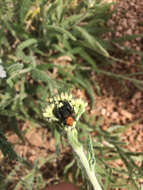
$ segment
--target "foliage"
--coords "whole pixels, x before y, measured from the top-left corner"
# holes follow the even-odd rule
[[[38,0],[5,0],[0,2],[0,51],[1,65],[3,68],[2,72],[6,72],[6,76],[0,74],[0,123],[3,132],[9,129],[16,133],[21,140],[24,141],[24,134],[20,131],[19,123],[28,121],[34,126],[46,127],[47,123],[43,119],[41,110],[46,101],[47,97],[52,96],[55,91],[60,92],[72,88],[76,89],[79,88],[85,90],[91,103],[91,107],[94,107],[94,95],[93,82],[91,78],[92,72],[106,75],[110,77],[115,77],[121,80],[128,80],[141,89],[143,81],[132,78],[128,75],[123,75],[107,71],[102,68],[103,65],[112,64],[118,59],[112,57],[109,52],[113,53],[115,51],[114,43],[125,41],[130,38],[120,39],[115,39],[111,42],[103,39],[103,34],[111,30],[105,26],[112,13],[109,10],[110,4],[103,3],[99,0],[84,1],[68,0],[56,0],[52,1]],[[95,153],[100,159],[96,161],[103,167],[99,172],[105,181],[105,189],[113,187],[118,187],[122,184],[117,180],[118,176],[125,176],[130,179],[135,188],[137,188],[136,179],[143,175],[141,169],[135,163],[133,159],[134,155],[121,148],[120,143],[117,136],[102,130],[96,126],[96,130],[100,134],[98,139],[94,138],[95,144]],[[29,183],[30,187],[34,182],[34,175],[39,175],[39,180],[43,180],[39,170],[31,169],[29,174],[25,172],[24,176],[25,189],[29,189]],[[9,156],[16,154],[2,132],[1,139],[0,148],[5,156]],[[120,157],[126,166],[127,170],[112,168],[107,164],[107,160],[114,160]],[[64,65],[60,64],[59,60],[62,56],[70,58]],[[105,139],[109,144],[103,148],[103,139]],[[20,181],[15,188],[20,189],[23,183]],[[82,135],[84,135],[85,129],[81,127]],[[123,179],[122,185],[126,186],[128,185]],[[3,185],[9,182],[7,177]],[[96,84],[97,91],[100,91],[98,84]],[[80,123],[79,126],[84,126],[84,123]],[[92,127],[88,131],[94,131]],[[76,176],[78,176],[78,171],[76,170]],[[107,153],[108,157],[103,156]],[[92,124],[88,121],[89,126]],[[133,35],[130,39],[134,39]],[[132,53],[131,49],[128,53]]]

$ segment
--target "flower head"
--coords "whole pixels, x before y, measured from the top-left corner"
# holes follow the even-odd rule
[[[61,93],[61,94],[49,99],[49,103],[45,109],[43,115],[46,119],[47,118],[50,122],[55,121],[59,122],[64,125],[72,126],[74,122],[78,121],[78,120],[81,115],[85,110],[85,107],[88,105],[81,99],[75,99],[71,94],[65,93]]]

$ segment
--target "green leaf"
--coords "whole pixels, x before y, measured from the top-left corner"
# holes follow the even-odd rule
[[[67,38],[72,39],[70,40],[76,41],[76,38],[69,32],[63,28],[58,26],[56,26],[48,25],[47,28],[47,32],[49,32],[53,33],[51,32],[55,33],[59,33],[63,35],[67,36]]]
[[[26,14],[29,10],[32,5],[33,1],[31,0],[22,0],[21,2],[17,2],[17,6],[18,10],[17,10],[19,14],[21,23],[23,23],[25,18]]]
[[[7,68],[8,73],[11,75],[14,73],[18,72],[23,69],[24,65],[20,63],[15,63],[13,64]]]
[[[41,70],[34,68],[36,69],[33,69],[31,70],[31,74],[32,78],[36,80],[37,81],[50,82],[52,82],[52,79],[47,75],[49,74],[47,74],[43,71],[39,71]]]
[[[78,22],[80,21],[80,20],[83,16],[83,14],[79,14],[77,15],[72,15],[63,20],[64,21],[60,24],[65,28],[69,28],[68,27],[70,28],[74,26],[72,25],[74,25]]]
[[[57,156],[60,156],[59,147],[59,145],[61,141],[61,135],[59,131],[57,129],[56,131],[56,127],[54,130],[55,142],[56,146],[56,150]]]
[[[135,34],[131,35],[124,35],[124,36],[119,38],[118,36],[118,38],[114,38],[112,39],[112,43],[117,43],[118,42],[119,43],[131,40],[134,40],[138,38],[142,38],[143,36],[143,34]]]
[[[83,76],[76,72],[75,77],[74,76],[73,80],[84,88],[89,96],[89,97],[91,101],[91,105],[93,109],[94,106],[94,100],[95,100],[94,96],[94,92],[90,82],[89,81],[84,79]]]
[[[33,61],[32,52],[30,50],[31,50],[30,47],[33,45],[37,44],[37,40],[33,38],[27,40],[23,42],[22,42],[17,46],[16,51],[16,56],[18,59],[22,59],[23,61],[23,62],[27,63],[31,63]],[[29,48],[29,53],[29,55],[26,55],[24,51],[25,48]]]
[[[95,157],[94,154],[93,145],[92,140],[90,135],[88,135],[87,148],[88,156],[87,154],[88,158],[89,165],[92,171],[94,171],[96,163]]]
[[[31,39],[25,40],[25,41],[20,43],[17,47],[16,52],[21,51],[26,48],[30,47],[32,45],[37,43],[37,40],[33,38],[29,38]]]
[[[75,52],[73,48],[73,50],[74,52],[72,53],[77,53],[85,60],[96,70],[97,68],[95,60],[93,60],[91,56],[86,52],[87,51],[83,49],[85,48],[78,48],[78,50],[77,48]],[[71,52],[72,52],[72,51],[71,50]]]
[[[104,49],[96,39],[96,38],[91,35],[85,30],[81,27],[77,26],[73,28],[75,29],[75,30],[80,33],[81,37],[82,36],[85,41],[86,42],[88,43],[90,48],[93,50],[106,57],[110,57],[109,56],[108,52]]]
[[[24,139],[22,134],[19,128],[17,121],[15,117],[14,116],[11,120],[12,126],[11,127],[12,129],[22,141],[23,143],[24,141]]]

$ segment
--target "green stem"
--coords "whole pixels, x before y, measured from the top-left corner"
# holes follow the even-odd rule
[[[78,137],[76,128],[68,128],[67,131],[67,135],[69,143],[72,147],[74,152],[75,152],[78,157],[80,162],[84,168],[88,177],[90,181],[93,186],[94,190],[102,190],[102,189],[96,177],[95,173],[96,172],[92,170],[89,165],[88,160],[84,152],[83,147],[79,141],[78,142]]]

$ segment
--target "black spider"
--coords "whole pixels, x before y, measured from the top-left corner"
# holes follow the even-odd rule
[[[63,102],[62,100],[58,102],[64,104],[60,107],[56,106],[53,111],[53,115],[54,114],[56,118],[58,118],[61,123],[66,124],[67,124],[67,120],[69,117],[73,118],[74,110],[71,106],[68,101],[64,100]]]

